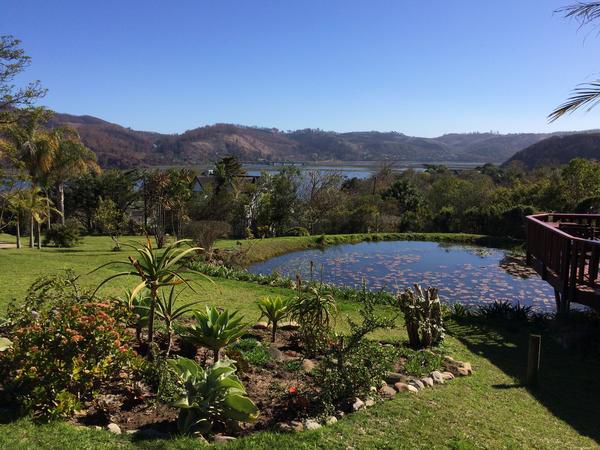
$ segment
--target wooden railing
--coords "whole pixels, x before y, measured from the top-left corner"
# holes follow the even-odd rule
[[[546,280],[555,288],[557,307],[560,313],[568,311],[570,302],[574,302],[600,309],[600,282],[598,278],[600,259],[600,241],[593,238],[596,234],[600,239],[600,215],[588,214],[567,214],[550,213],[527,216],[527,259],[529,264],[536,268],[541,277]]]

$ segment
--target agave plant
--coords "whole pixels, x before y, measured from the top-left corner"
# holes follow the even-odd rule
[[[289,299],[283,299],[279,296],[273,298],[269,297],[264,298],[258,302],[258,307],[261,312],[260,318],[266,318],[269,324],[272,324],[272,342],[275,342],[275,339],[278,323],[290,314],[289,308],[290,304]]]
[[[194,344],[206,347],[213,351],[215,361],[219,360],[219,354],[221,349],[234,342],[246,332],[246,325],[241,322],[243,317],[236,317],[237,311],[231,313],[227,310],[220,311],[214,307],[206,307],[206,312],[196,311],[192,312],[196,323],[186,327],[181,327],[177,330],[183,339],[188,341]]]
[[[193,311],[193,306],[201,302],[198,301],[181,305],[177,307],[176,303],[179,296],[183,291],[181,291],[175,296],[175,286],[172,286],[168,296],[164,295],[164,294],[160,296],[157,302],[157,308],[156,312],[159,318],[164,321],[167,334],[168,348],[167,346],[166,355],[168,356],[170,352],[172,344],[173,325],[175,321],[182,317],[184,315]]]
[[[221,360],[205,369],[191,359],[180,357],[168,360],[169,365],[178,378],[181,391],[173,405],[181,410],[178,419],[178,428],[181,433],[187,434],[193,431],[204,433],[208,432],[217,423],[240,422],[250,422],[257,419],[259,412],[257,407],[247,395],[244,386],[235,374],[236,368],[232,360]]]
[[[147,289],[150,293],[150,300],[148,326],[148,341],[153,343],[155,311],[158,298],[158,292],[161,287],[174,286],[185,284],[191,287],[189,279],[184,278],[182,274],[191,270],[181,270],[180,263],[183,258],[196,251],[203,250],[197,246],[185,249],[179,248],[191,240],[179,240],[167,246],[162,252],[158,252],[153,249],[150,239],[148,237],[145,245],[139,248],[125,243],[126,246],[134,248],[138,254],[138,258],[129,257],[129,262],[119,261],[111,261],[96,268],[92,272],[108,266],[119,265],[132,266],[132,269],[112,275],[101,282],[94,292],[94,294],[106,283],[116,278],[124,276],[135,276],[142,280],[132,291],[131,295],[135,297],[142,289]]]

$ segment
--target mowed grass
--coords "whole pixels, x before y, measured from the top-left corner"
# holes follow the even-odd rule
[[[600,371],[597,361],[569,355],[549,338],[543,338],[542,381],[539,389],[529,390],[519,382],[525,372],[527,332],[492,329],[472,323],[451,323],[445,347],[455,358],[472,362],[475,376],[455,380],[446,385],[414,395],[398,395],[394,400],[383,402],[368,410],[349,415],[336,424],[300,434],[284,434],[265,432],[239,439],[228,446],[233,449],[302,449],[325,448],[338,449],[457,448],[596,448],[600,433],[597,420],[600,387],[596,376]],[[112,259],[126,260],[129,250],[118,253],[110,252],[111,242],[108,238],[90,237],[85,239],[84,245],[73,250],[0,250],[0,304],[3,308],[11,297],[21,298],[30,284],[37,276],[70,268],[85,275],[93,268]],[[0,449],[52,449],[59,448],[82,449],[142,448],[163,449],[204,448],[204,444],[193,438],[177,438],[165,440],[135,440],[129,435],[115,436],[103,430],[83,429],[64,423],[38,425],[27,419],[12,421],[6,417],[0,428]],[[198,276],[198,294],[187,293],[184,299],[202,300],[212,304],[241,310],[249,322],[258,318],[255,301],[263,295],[292,296],[293,291],[219,279],[210,282]],[[92,287],[118,269],[104,269],[99,272],[81,277],[82,285]],[[397,330],[379,332],[374,338],[389,340],[405,340],[405,335],[400,317]],[[135,282],[124,278],[107,287],[105,293],[118,293]],[[341,302],[342,315],[355,315],[358,305]],[[390,308],[378,310],[385,314],[397,314]],[[277,246],[276,241],[265,240],[264,245]],[[343,317],[338,324],[343,327]]]

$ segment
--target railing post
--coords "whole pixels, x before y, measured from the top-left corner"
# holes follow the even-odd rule
[[[527,376],[526,381],[528,386],[537,386],[539,381],[539,374],[541,351],[541,335],[530,335],[529,338],[528,361],[527,370]]]

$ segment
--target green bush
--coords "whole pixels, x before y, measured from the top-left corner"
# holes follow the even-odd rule
[[[392,369],[393,365],[397,358],[396,348],[389,346],[385,346],[367,339],[367,335],[378,329],[394,327],[395,318],[387,318],[375,315],[374,304],[371,298],[366,295],[366,291],[363,286],[363,306],[360,311],[361,323],[348,319],[351,334],[335,336],[333,343],[320,364],[317,373],[317,377],[322,390],[322,398],[328,403],[332,403],[368,393],[372,386],[378,387],[388,371]]]
[[[75,220],[67,220],[64,225],[62,224],[55,224],[48,230],[46,232],[43,243],[46,246],[51,244],[57,247],[66,248],[71,248],[80,244],[82,240],[80,234],[80,225]]]
[[[255,339],[249,338],[245,339],[242,339],[233,345],[231,348],[240,352],[241,356],[249,363],[256,366],[264,366],[271,361],[271,357],[268,351],[268,349]]]
[[[298,226],[297,227],[293,227],[288,229],[285,233],[286,236],[299,236],[297,237],[304,236],[310,236],[310,234],[309,230],[304,227]]]
[[[403,370],[410,375],[420,377],[424,376],[435,370],[438,370],[442,365],[442,356],[438,354],[428,351],[417,351],[406,348],[399,349],[399,355],[405,359],[403,366]]]
[[[213,245],[217,239],[228,237],[232,229],[230,224],[224,221],[206,220],[201,221],[193,221],[187,224],[184,229],[184,233],[185,237],[191,239],[196,246],[203,248],[206,253],[210,255]]]
[[[169,360],[170,366],[177,376],[180,391],[173,405],[180,409],[178,421],[178,428],[181,433],[187,434],[193,431],[204,433],[208,432],[217,424],[228,425],[239,421],[248,422],[254,421],[258,416],[259,412],[257,407],[248,397],[243,385],[236,375],[236,368],[232,360],[222,360],[205,369],[191,359],[181,358]]]

